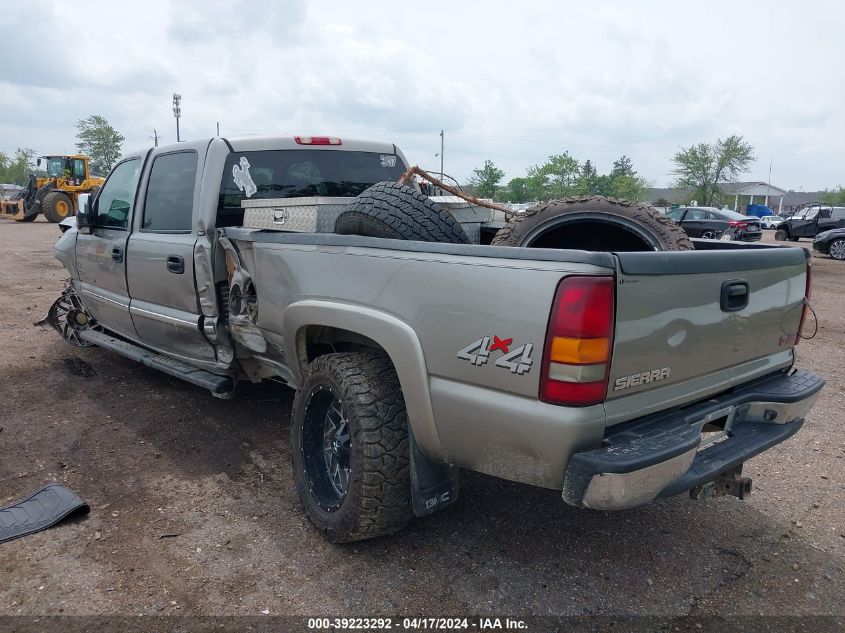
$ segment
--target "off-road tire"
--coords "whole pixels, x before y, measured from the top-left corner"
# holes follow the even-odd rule
[[[507,223],[494,237],[491,245],[504,246],[536,246],[548,248],[572,248],[584,250],[662,250],[673,251],[693,249],[693,245],[685,231],[681,227],[649,205],[601,196],[581,196],[560,199],[542,203],[518,215],[510,217]],[[605,224],[617,231],[630,231],[632,245],[640,241],[642,248],[614,248],[607,240],[603,241],[599,229],[578,237],[574,231],[569,239],[560,229],[570,224],[575,228],[576,222],[585,225]],[[548,239],[552,231],[562,239],[560,245],[543,242],[543,235]]]
[[[410,480],[410,454],[406,408],[397,375],[390,359],[382,355],[367,353],[339,353],[320,356],[310,364],[294,399],[291,435],[293,472],[296,485],[305,513],[327,540],[335,543],[356,541],[393,533],[406,525],[413,516]],[[309,405],[318,394],[325,394],[326,389],[339,400],[343,408],[351,438],[348,489],[339,506],[330,512],[320,506],[306,468],[307,426],[323,423],[309,412]]]
[[[828,253],[831,258],[841,261],[845,261],[845,239],[838,238],[830,242],[828,246]],[[833,246],[838,244],[839,245],[838,249]]]
[[[448,211],[411,187],[392,182],[376,183],[360,194],[336,220],[335,232],[341,234],[430,242],[466,244],[471,242],[461,226]]]
[[[52,191],[46,195],[42,201],[42,212],[46,219],[53,223],[58,223],[74,214],[73,202],[67,194],[59,191]]]
[[[777,229],[774,235],[774,239],[777,241],[783,241],[787,240],[788,236],[788,234],[786,230],[782,229]]]

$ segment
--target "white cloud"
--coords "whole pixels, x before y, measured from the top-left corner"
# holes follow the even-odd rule
[[[182,134],[187,138],[212,135],[219,120],[223,135],[321,133],[377,138],[397,142],[413,162],[435,167],[441,127],[446,130],[446,170],[463,179],[488,156],[503,166],[512,178],[550,154],[566,150],[605,169],[622,153],[631,155],[640,173],[658,184],[666,183],[672,154],[681,146],[739,132],[756,146],[759,159],[749,178],[766,178],[769,156],[774,157],[773,183],[789,188],[815,189],[845,183],[845,163],[839,146],[845,132],[842,108],[845,85],[836,79],[845,48],[840,38],[819,36],[844,21],[845,8],[836,3],[706,3],[608,2],[597,5],[529,2],[452,3],[435,1],[424,6],[372,3],[236,0],[200,2],[153,0],[132,6],[101,0],[81,10],[60,2],[15,0],[4,3],[0,20],[0,151],[28,145],[42,153],[72,150],[75,120],[102,113],[127,137],[126,149],[147,145],[154,126],[168,143],[176,140],[170,100],[174,91],[183,94]]]

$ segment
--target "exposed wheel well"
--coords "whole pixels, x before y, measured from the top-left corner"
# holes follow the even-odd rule
[[[309,325],[300,329],[297,338],[297,350],[302,370],[304,365],[325,354],[344,352],[378,352],[387,355],[386,350],[371,338],[346,329],[317,325]]]

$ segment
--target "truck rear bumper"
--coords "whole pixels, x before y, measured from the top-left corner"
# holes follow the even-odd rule
[[[652,415],[607,429],[601,448],[574,453],[569,461],[563,483],[563,500],[572,505],[606,510],[630,508],[664,497],[675,495],[707,482],[790,437],[799,429],[825,381],[810,372],[798,371],[793,373],[777,373],[743,385],[728,392],[688,406]],[[714,436],[703,438],[702,428]]]

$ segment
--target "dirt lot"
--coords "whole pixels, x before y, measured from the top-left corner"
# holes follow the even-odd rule
[[[91,514],[42,533],[0,545],[0,614],[299,614],[322,615],[425,614],[693,614],[845,614],[845,286],[845,264],[814,256],[814,305],[820,320],[819,336],[799,345],[800,366],[824,374],[828,384],[799,435],[745,465],[756,487],[748,502],[726,497],[703,503],[680,496],[631,511],[610,513],[574,509],[563,504],[558,493],[467,473],[458,504],[387,539],[338,547],[323,542],[300,511],[289,468],[288,425],[292,392],[272,386],[242,386],[236,399],[221,402],[201,390],[101,350],[70,348],[56,334],[31,327],[58,293],[64,274],[49,252],[59,230],[48,223],[19,224],[0,219],[0,330],[0,506],[52,480],[63,482],[91,502]]]

